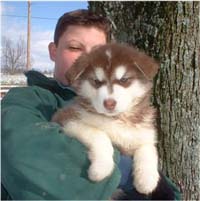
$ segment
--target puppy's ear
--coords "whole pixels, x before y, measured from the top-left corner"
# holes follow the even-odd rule
[[[86,69],[89,65],[89,56],[88,58],[87,54],[84,54],[82,55],[76,60],[75,61],[73,64],[66,73],[65,75],[65,79],[66,78],[68,83],[70,84],[68,85],[74,85],[74,84],[80,77],[85,71]]]
[[[133,62],[134,64],[143,75],[149,80],[153,80],[154,76],[157,74],[159,67],[159,63],[154,59],[142,52],[139,52],[137,56],[134,56],[134,60]]]

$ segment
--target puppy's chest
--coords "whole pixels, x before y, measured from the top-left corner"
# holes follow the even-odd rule
[[[124,119],[109,117],[102,115],[96,114],[89,112],[85,111],[81,109],[82,110],[79,110],[80,117],[80,121],[86,125],[94,127],[106,133],[112,138],[116,136],[128,140],[132,140],[139,137],[140,138],[144,138],[147,133],[148,128],[146,128],[151,126],[144,125],[141,121],[141,123],[135,123],[131,122],[131,119]]]
[[[115,145],[121,150],[122,150],[128,154],[128,153],[132,153],[133,151],[139,147],[144,144],[155,144],[157,140],[155,139],[157,138],[156,131],[154,127],[151,122],[152,121],[147,121],[140,123],[135,124],[131,124],[127,118],[126,122],[125,119],[122,120],[119,118],[108,117],[103,115],[90,112],[87,111],[78,105],[75,105],[72,110],[77,114],[75,118],[70,118],[63,124],[67,124],[68,122],[72,122],[76,123],[72,125],[77,125],[76,136],[85,131],[87,136],[87,126],[89,131],[92,128],[96,128],[92,130],[94,132],[98,130],[102,132],[108,136],[114,145]],[[84,130],[79,131],[80,126],[78,125],[83,125],[84,123]],[[91,137],[93,136],[95,135],[91,135]],[[150,117],[151,119],[151,114]]]

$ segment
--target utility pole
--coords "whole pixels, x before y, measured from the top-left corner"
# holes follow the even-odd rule
[[[31,39],[31,4],[30,0],[28,0],[28,19],[27,34],[27,59],[26,70],[29,70],[31,65],[30,53]]]

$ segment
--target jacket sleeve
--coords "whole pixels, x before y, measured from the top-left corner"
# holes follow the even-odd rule
[[[58,105],[58,98],[48,91],[39,87],[28,87],[24,88],[16,88],[11,90],[2,101],[2,178],[2,182],[12,199],[29,200],[81,200],[79,199],[89,200],[108,199],[118,186],[120,179],[120,174],[117,166],[111,176],[98,183],[91,182],[88,178],[87,171],[90,163],[87,157],[87,151],[83,145],[74,139],[70,138],[63,133],[59,125],[55,123],[49,122]],[[115,161],[118,162],[119,158],[119,153],[115,151]]]

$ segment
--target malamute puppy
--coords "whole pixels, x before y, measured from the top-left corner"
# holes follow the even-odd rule
[[[61,125],[67,135],[77,139],[85,145],[89,150],[88,154],[91,164],[88,173],[90,179],[94,181],[99,181],[110,175],[114,167],[113,154],[113,148],[112,144],[119,148],[124,153],[133,156],[133,165],[134,185],[138,192],[145,194],[150,194],[155,190],[159,182],[160,178],[158,170],[158,156],[156,147],[157,139],[157,134],[155,126],[155,109],[150,104],[150,98],[152,86],[152,78],[156,75],[159,65],[155,60],[131,47],[120,44],[109,44],[97,48],[88,53],[81,56],[67,72],[66,78],[71,86],[74,87],[78,95],[71,105],[58,111],[53,117],[52,121],[57,122]]]

